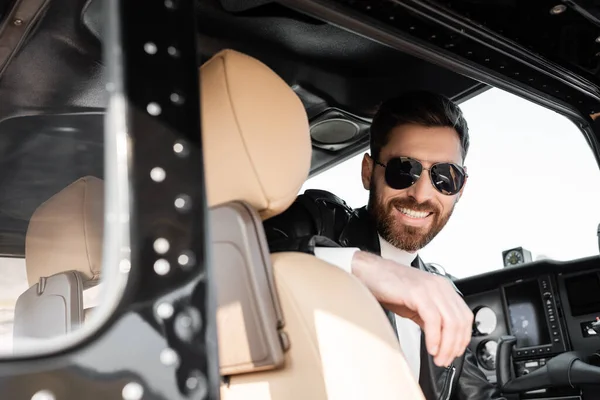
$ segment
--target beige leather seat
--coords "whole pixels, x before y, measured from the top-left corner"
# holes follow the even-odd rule
[[[47,277],[63,271],[73,270],[80,272],[84,280],[84,288],[95,286],[99,281],[102,264],[103,225],[104,213],[104,185],[101,179],[91,176],[87,176],[77,180],[53,196],[39,207],[31,217],[26,236],[26,266],[29,285],[37,283],[40,277]]]
[[[306,254],[296,253],[268,254],[260,220],[281,213],[292,203],[308,174],[311,156],[311,147],[307,117],[300,100],[284,81],[258,60],[227,49],[216,55],[201,67],[203,140],[208,203],[211,208],[215,248],[214,266],[218,281],[219,302],[218,323],[221,370],[227,377],[221,391],[223,399],[317,400],[322,399],[414,399],[423,398],[418,385],[410,373],[392,328],[377,301],[356,278],[335,267]]]
[[[104,194],[102,180],[88,175],[74,182],[39,206],[31,217],[26,236],[26,267],[29,289],[19,296],[16,303],[13,334],[15,351],[26,347],[31,344],[30,339],[44,339],[61,336],[81,327],[95,303],[93,298],[96,294],[102,266],[103,206]]]

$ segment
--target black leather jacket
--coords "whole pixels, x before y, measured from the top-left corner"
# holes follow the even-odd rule
[[[314,246],[340,247],[357,247],[364,251],[380,254],[379,241],[375,225],[365,207],[353,211],[344,201],[329,192],[318,190],[307,190],[304,194],[299,196],[286,212],[268,220],[264,224],[271,252],[286,251],[298,251],[314,254]],[[436,366],[427,351],[422,334],[421,349],[421,364],[419,378],[419,383],[427,400],[505,400],[494,385],[489,383],[482,371],[478,368],[475,357],[468,348],[463,357],[455,359],[451,366],[446,368]],[[413,263],[413,267],[418,267],[432,273],[440,274],[440,272],[426,265],[417,257]],[[392,325],[396,325],[393,313],[384,309]]]

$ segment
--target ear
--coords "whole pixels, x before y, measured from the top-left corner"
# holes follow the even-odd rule
[[[363,186],[365,190],[369,190],[371,186],[371,180],[373,168],[373,161],[369,154],[365,153],[363,157],[362,164],[362,169],[361,174]]]

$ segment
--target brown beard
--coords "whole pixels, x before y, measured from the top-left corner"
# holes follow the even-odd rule
[[[446,215],[442,215],[438,207],[430,202],[418,203],[413,197],[395,198],[384,204],[378,193],[374,177],[372,177],[369,198],[368,209],[370,214],[375,221],[378,233],[387,241],[397,248],[410,252],[414,252],[421,249],[431,242],[447,223],[454,210],[454,205]],[[394,217],[393,213],[394,209],[401,207],[409,208],[418,211],[425,211],[434,213],[428,218],[433,218],[433,221],[429,228],[425,228],[403,225]]]

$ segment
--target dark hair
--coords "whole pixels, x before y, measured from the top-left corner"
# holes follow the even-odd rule
[[[370,149],[372,158],[378,160],[382,148],[388,143],[390,134],[393,128],[406,124],[414,124],[429,127],[453,127],[457,132],[460,140],[463,160],[465,159],[469,146],[468,126],[460,108],[448,98],[442,95],[425,91],[414,91],[405,93],[397,97],[389,99],[382,103],[373,119],[370,130]]]

